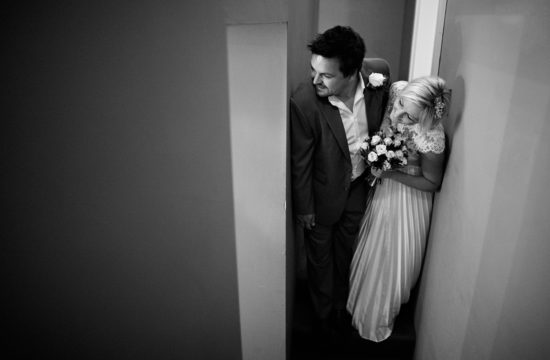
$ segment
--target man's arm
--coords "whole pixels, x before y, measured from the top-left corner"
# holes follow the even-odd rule
[[[313,181],[312,176],[313,172],[314,138],[313,131],[308,120],[292,97],[290,103],[291,162],[292,185],[293,195],[294,210],[300,223],[308,228],[315,224],[313,188]]]

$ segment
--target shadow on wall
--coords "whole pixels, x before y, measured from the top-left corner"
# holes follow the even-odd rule
[[[455,77],[443,74],[439,74],[446,82],[451,92],[451,102],[448,116],[443,120],[443,124],[445,132],[445,145],[446,149],[442,190],[446,182],[445,178],[451,175],[448,168],[456,134],[459,130],[462,123],[465,103],[465,81],[461,74],[457,76],[462,59],[462,38],[460,28],[458,23],[445,23],[444,33],[445,43],[449,43],[453,44],[453,48],[449,50],[452,56],[445,57],[446,67]],[[432,239],[433,233],[437,231],[437,223],[445,216],[442,212],[438,203],[442,193],[436,193],[433,200],[432,214],[429,233],[427,237],[426,247],[421,272],[415,291],[415,313],[414,317],[417,328],[422,320],[424,309],[429,307],[425,302],[426,286],[429,281],[427,278],[429,270],[433,265],[432,255],[434,244]],[[442,48],[442,54],[446,50]]]
[[[446,151],[445,156],[445,171],[452,151],[452,147],[454,136],[462,122],[462,118],[464,109],[465,87],[465,83],[463,77],[459,76],[452,82],[453,86],[451,90],[451,102],[449,115],[443,122],[446,137],[445,140]],[[448,87],[449,85],[449,81],[447,81]]]
[[[463,114],[465,103],[464,104],[465,94],[465,83],[464,78],[460,75],[453,79],[443,74],[440,74],[446,81],[451,91],[451,102],[449,116],[443,121],[446,137],[446,154],[445,171],[452,151],[454,137],[462,121]],[[445,58],[449,69],[453,69],[453,74],[458,74],[460,65],[462,58],[459,54],[462,54],[462,40],[460,28],[458,23],[445,23],[446,28],[444,30],[445,42],[455,44],[452,51],[456,55]],[[441,52],[445,51],[442,47]]]

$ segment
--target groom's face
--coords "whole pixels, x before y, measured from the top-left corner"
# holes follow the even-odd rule
[[[341,96],[347,88],[353,84],[352,77],[344,77],[342,73],[339,69],[339,60],[335,58],[326,58],[320,55],[312,54],[311,61],[311,71],[312,81],[315,87],[318,96],[322,97],[335,96]]]

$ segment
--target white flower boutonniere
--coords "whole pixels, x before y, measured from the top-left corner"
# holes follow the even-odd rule
[[[369,79],[368,86],[369,86],[374,89],[375,89],[383,85],[386,79],[384,75],[379,73],[371,73],[369,76],[368,81]]]

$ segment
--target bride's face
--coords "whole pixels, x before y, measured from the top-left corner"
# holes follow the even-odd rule
[[[392,123],[399,122],[405,124],[414,124],[418,123],[419,119],[419,114],[421,110],[417,105],[413,103],[409,100],[405,98],[400,97],[396,99],[393,105],[393,109],[390,116]]]

